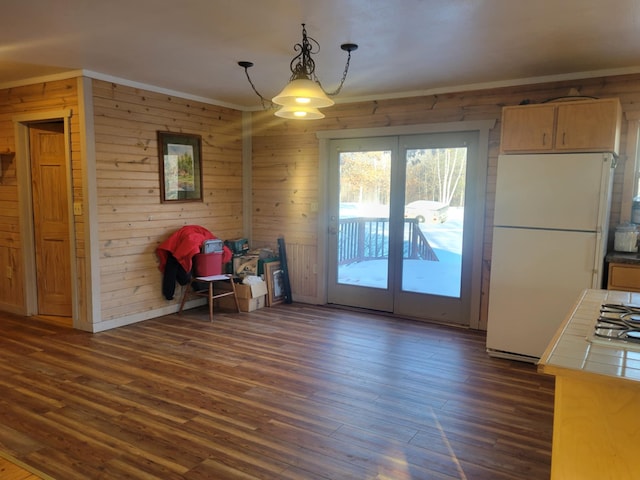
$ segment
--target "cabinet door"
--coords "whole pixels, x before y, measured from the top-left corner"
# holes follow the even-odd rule
[[[508,107],[503,108],[501,148],[502,153],[547,151],[553,148],[553,140],[555,105],[532,105]]]
[[[611,263],[609,266],[608,284],[607,288],[610,290],[619,290],[640,292],[640,266],[629,264],[621,264]]]
[[[557,106],[557,130],[555,144],[556,150],[579,151],[610,151],[615,152],[617,148],[621,116],[620,109],[620,103],[616,98],[592,101],[561,104]]]

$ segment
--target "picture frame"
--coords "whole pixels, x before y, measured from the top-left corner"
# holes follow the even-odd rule
[[[264,275],[267,288],[267,306],[272,306],[283,302],[285,297],[283,271],[279,261],[269,262],[264,264]]]
[[[202,187],[202,164],[201,135],[157,131],[160,180],[160,187],[161,203],[180,202],[202,202],[203,198]]]

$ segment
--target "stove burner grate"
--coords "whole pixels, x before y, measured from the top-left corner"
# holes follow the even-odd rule
[[[600,309],[600,314],[595,325],[594,336],[611,340],[615,340],[636,343],[640,343],[640,306],[617,304],[603,304]]]

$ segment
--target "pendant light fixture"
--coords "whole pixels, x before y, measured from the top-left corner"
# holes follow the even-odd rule
[[[324,118],[325,115],[319,110],[314,107],[310,107],[299,105],[293,106],[283,106],[278,109],[275,113],[275,115],[283,118],[311,120]]]
[[[290,69],[292,73],[290,80],[283,90],[270,101],[265,98],[258,92],[249,75],[248,68],[253,66],[253,62],[241,61],[237,64],[245,69],[245,73],[252,88],[261,100],[263,108],[282,106],[276,111],[275,116],[292,119],[304,119],[308,120],[323,118],[324,114],[317,109],[333,105],[334,101],[329,97],[337,95],[341,90],[346,78],[350,64],[351,52],[358,48],[358,44],[346,43],[341,45],[341,49],[347,52],[348,56],[341,81],[337,89],[332,92],[325,92],[315,73],[315,63],[311,55],[319,52],[320,46],[318,42],[307,35],[305,24],[302,24],[302,42],[295,45],[294,50],[299,52],[290,63]]]

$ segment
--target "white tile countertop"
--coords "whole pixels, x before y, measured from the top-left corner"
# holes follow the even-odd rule
[[[601,304],[607,303],[633,305],[640,306],[640,293],[589,289],[582,292],[573,308],[556,333],[538,363],[538,368],[541,372],[554,375],[573,375],[577,374],[588,375],[597,375],[602,381],[606,378],[627,381],[640,382],[640,344],[612,341],[605,339],[591,339]]]

